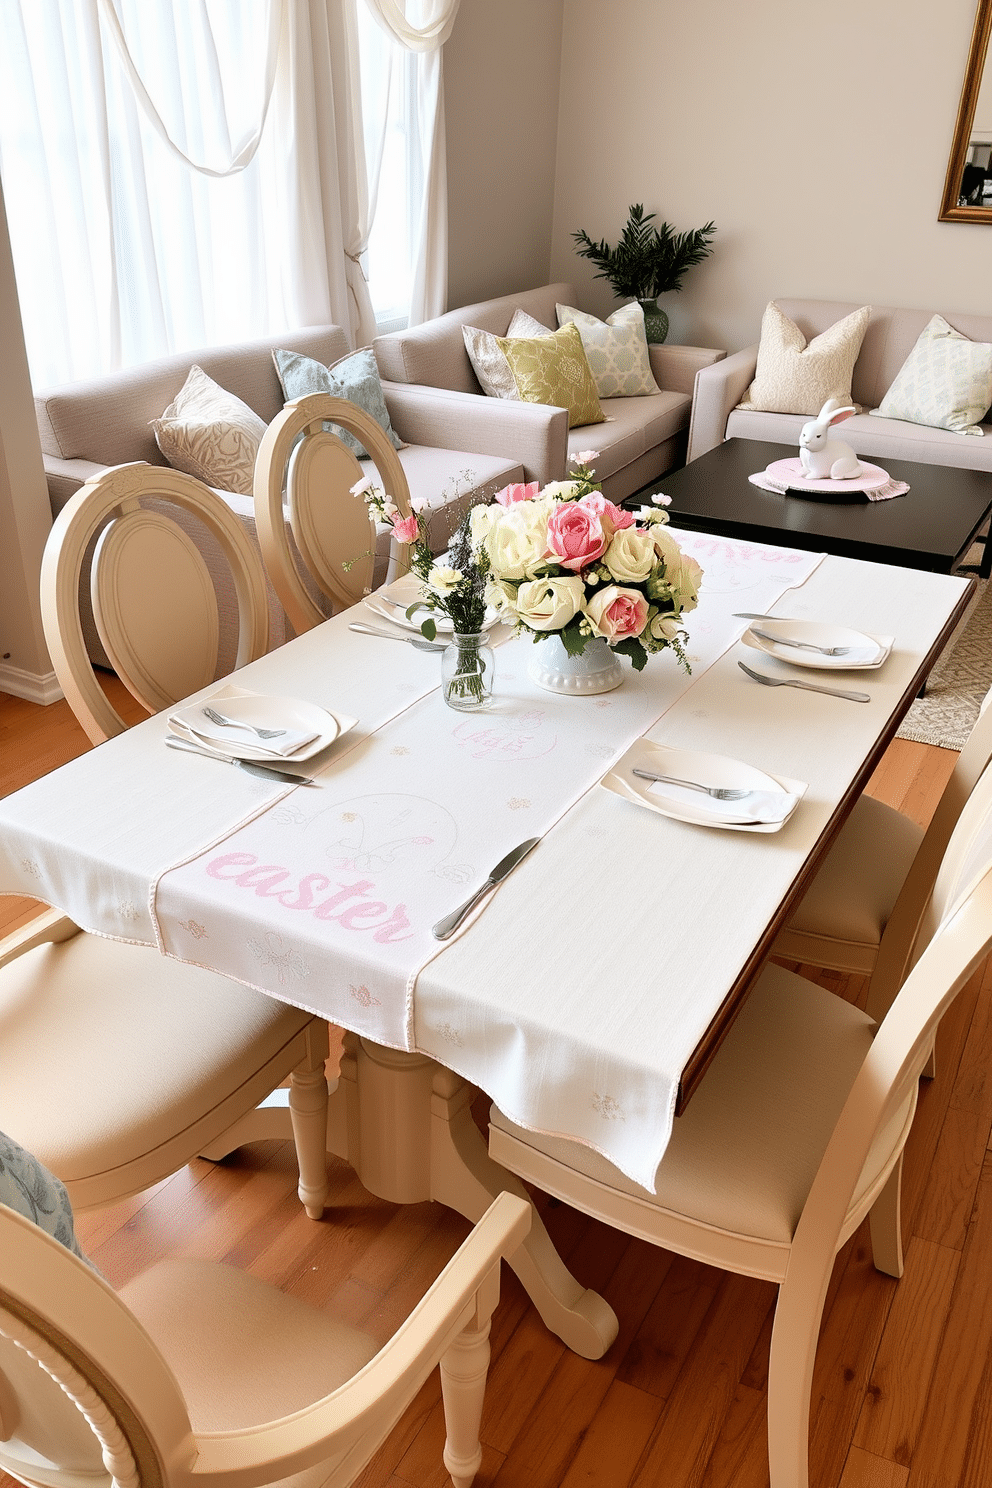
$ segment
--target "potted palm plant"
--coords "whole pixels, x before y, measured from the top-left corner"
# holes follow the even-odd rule
[[[666,222],[653,227],[655,213],[645,214],[642,203],[630,206],[628,219],[616,246],[612,247],[604,240],[597,243],[582,229],[572,232],[577,244],[576,252],[597,265],[596,277],[607,279],[617,297],[638,299],[644,310],[647,342],[661,343],[667,338],[669,317],[656,304],[658,294],[679,290],[685,273],[712,252],[710,241],[716,230],[712,220],[697,230],[678,233]]]

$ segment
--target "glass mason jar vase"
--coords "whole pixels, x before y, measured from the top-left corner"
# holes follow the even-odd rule
[[[443,697],[448,706],[461,711],[473,711],[482,707],[493,697],[494,655],[489,643],[488,631],[471,633],[455,632],[441,659]]]

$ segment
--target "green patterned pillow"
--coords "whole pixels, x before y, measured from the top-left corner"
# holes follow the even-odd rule
[[[287,402],[311,394],[321,392],[350,401],[372,417],[388,436],[397,450],[406,447],[393,430],[386,405],[377,363],[371,347],[350,354],[328,367],[299,353],[280,350],[273,351],[273,359]],[[368,458],[367,452],[356,438],[329,421],[324,427],[335,435],[360,459]]]
[[[513,339],[498,337],[497,342],[512,371],[520,400],[548,406],[563,407],[569,411],[569,428],[605,421],[595,384],[577,326],[571,323],[555,332],[539,338]]]
[[[644,325],[644,311],[636,301],[620,308],[605,321],[569,306],[558,304],[556,308],[560,327],[573,321],[578,328],[600,398],[652,395],[660,390],[652,373]]]
[[[983,436],[983,430],[978,425],[992,407],[992,344],[970,341],[939,315],[934,315],[921,334],[878,408],[870,413],[973,436]]]

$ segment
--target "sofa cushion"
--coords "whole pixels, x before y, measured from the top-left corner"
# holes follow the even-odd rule
[[[870,307],[864,306],[838,321],[808,342],[799,327],[786,315],[775,301],[770,301],[763,314],[755,377],[740,406],[748,409],[815,416],[829,398],[850,403],[853,371],[870,319]]]
[[[956,432],[961,435],[981,436],[983,430],[977,425],[992,405],[992,343],[973,341],[956,330],[939,314],[935,314],[921,333],[915,345],[874,414]]]
[[[403,443],[393,430],[385,401],[377,364],[371,348],[366,347],[348,355],[328,367],[302,353],[283,349],[273,350],[273,361],[287,402],[315,393],[324,393],[350,401],[375,420],[387,435],[396,449],[401,449]],[[360,459],[368,458],[368,453],[358,439],[332,422],[325,422],[324,428],[333,433]]]
[[[985,426],[985,433],[991,437],[980,440],[967,439],[948,431],[865,413],[847,420],[843,426],[843,438],[861,457],[885,466],[886,460],[905,460],[940,464],[956,468],[992,470],[992,424]],[[805,420],[803,416],[756,412],[738,407],[732,410],[727,419],[726,436],[795,445],[798,454],[799,432]]]
[[[480,328],[464,325],[462,331],[465,347],[483,392],[490,397],[519,401],[519,395],[512,371],[495,335]],[[507,336],[511,338],[550,335],[552,331],[526,312],[518,309],[514,313],[507,330]]]
[[[267,425],[244,402],[219,386],[199,366],[193,364],[183,386],[159,419],[152,420],[156,443],[171,467],[198,478],[208,485],[243,494],[251,493],[256,454]]]
[[[567,305],[557,304],[556,309],[559,326],[574,322],[579,331],[600,398],[642,396],[658,392],[659,388],[652,373],[644,325],[644,311],[636,301],[620,308],[605,321]]]
[[[602,422],[604,417],[578,329],[573,323],[547,336],[519,338],[498,337],[497,342],[507,359],[514,377],[520,399],[527,402],[568,409],[570,428]]]
[[[412,444],[401,449],[399,457],[409,486],[412,503],[417,510],[426,513],[425,523],[429,543],[433,552],[442,552],[471,505],[489,500],[507,484],[525,480],[522,465],[504,456],[483,455]],[[370,462],[362,465],[366,474],[375,475],[374,468]]]
[[[597,480],[605,480],[632,463],[640,456],[688,428],[692,401],[688,395],[664,391],[638,399],[620,398],[604,400],[602,405],[605,421],[594,429],[578,429],[569,435],[569,454],[575,454],[581,449],[594,448],[598,456],[593,462]]]

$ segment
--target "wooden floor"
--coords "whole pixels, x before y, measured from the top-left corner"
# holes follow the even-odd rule
[[[549,1229],[578,1279],[605,1294],[620,1318],[620,1337],[602,1361],[578,1359],[544,1328],[512,1274],[506,1271],[493,1334],[493,1362],[483,1426],[484,1460],[477,1488],[759,1488],[766,1483],[765,1384],[774,1288],[678,1258],[592,1222],[563,1205],[538,1199]],[[992,1165],[992,979],[986,969],[961,993],[939,1032],[937,1080],[924,1086],[907,1156],[905,1191],[906,1271],[900,1283],[873,1271],[864,1227],[837,1259],[822,1330],[813,1395],[811,1453],[814,1488],[985,1488],[992,1483]],[[241,1266],[320,1307],[335,1308],[382,1339],[390,1334],[468,1231],[464,1220],[436,1205],[397,1207],[368,1196],[343,1163],[332,1165],[330,1206],[322,1224],[306,1220],[296,1198],[294,1160],[290,1144],[268,1143],[245,1149],[218,1166],[200,1160],[155,1189],[116,1207],[79,1216],[81,1243],[114,1285],[166,1255],[208,1256]],[[87,747],[64,703],[44,710],[0,695],[0,795],[43,773]],[[441,1458],[443,1431],[435,1376],[359,1481],[366,1488],[448,1488]],[[952,753],[896,740],[872,780],[871,791],[922,822],[927,820],[954,763]],[[856,999],[864,989],[856,979],[825,976],[825,983]],[[30,911],[25,901],[0,900],[8,924]]]

